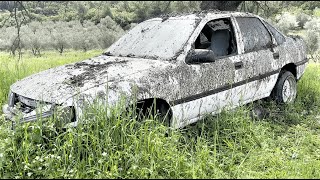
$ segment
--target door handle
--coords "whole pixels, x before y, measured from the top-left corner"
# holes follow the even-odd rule
[[[241,61],[239,62],[234,63],[236,71],[238,69],[244,68],[243,67],[243,62]]]
[[[274,52],[273,55],[274,59],[279,59],[279,52]]]

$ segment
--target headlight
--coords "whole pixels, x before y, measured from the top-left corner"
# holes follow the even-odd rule
[[[8,96],[8,105],[9,107],[13,107],[14,105],[15,98],[15,94],[10,90]]]
[[[74,122],[75,120],[75,111],[73,107],[65,107],[57,106],[55,109],[55,114],[54,112],[55,120],[55,121],[59,123],[60,125],[64,125],[68,123]]]

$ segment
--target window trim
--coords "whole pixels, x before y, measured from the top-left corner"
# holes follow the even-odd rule
[[[286,42],[286,39],[284,34],[282,33],[269,23],[263,19],[261,19],[259,18],[267,29],[271,35],[274,39],[275,44],[274,42],[274,44],[278,46],[281,45]],[[280,45],[278,42],[275,37],[275,35],[274,37],[271,31],[267,26],[267,25],[271,26],[276,32],[280,34],[283,39],[283,41]]]

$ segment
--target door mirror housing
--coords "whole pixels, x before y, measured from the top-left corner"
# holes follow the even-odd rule
[[[212,50],[204,49],[193,49],[195,50],[191,50],[187,57],[187,63],[190,64],[196,64],[203,63],[214,62],[215,60],[215,55],[213,51]]]

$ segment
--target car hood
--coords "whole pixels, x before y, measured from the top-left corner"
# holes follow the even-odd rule
[[[35,100],[40,101],[60,104],[62,103],[71,97],[87,90],[108,82],[116,82],[121,80],[128,76],[134,78],[144,71],[154,69],[162,66],[164,61],[134,58],[124,57],[115,57],[102,55],[79,62],[53,68],[34,74],[14,83],[11,87],[11,91],[19,95]]]

